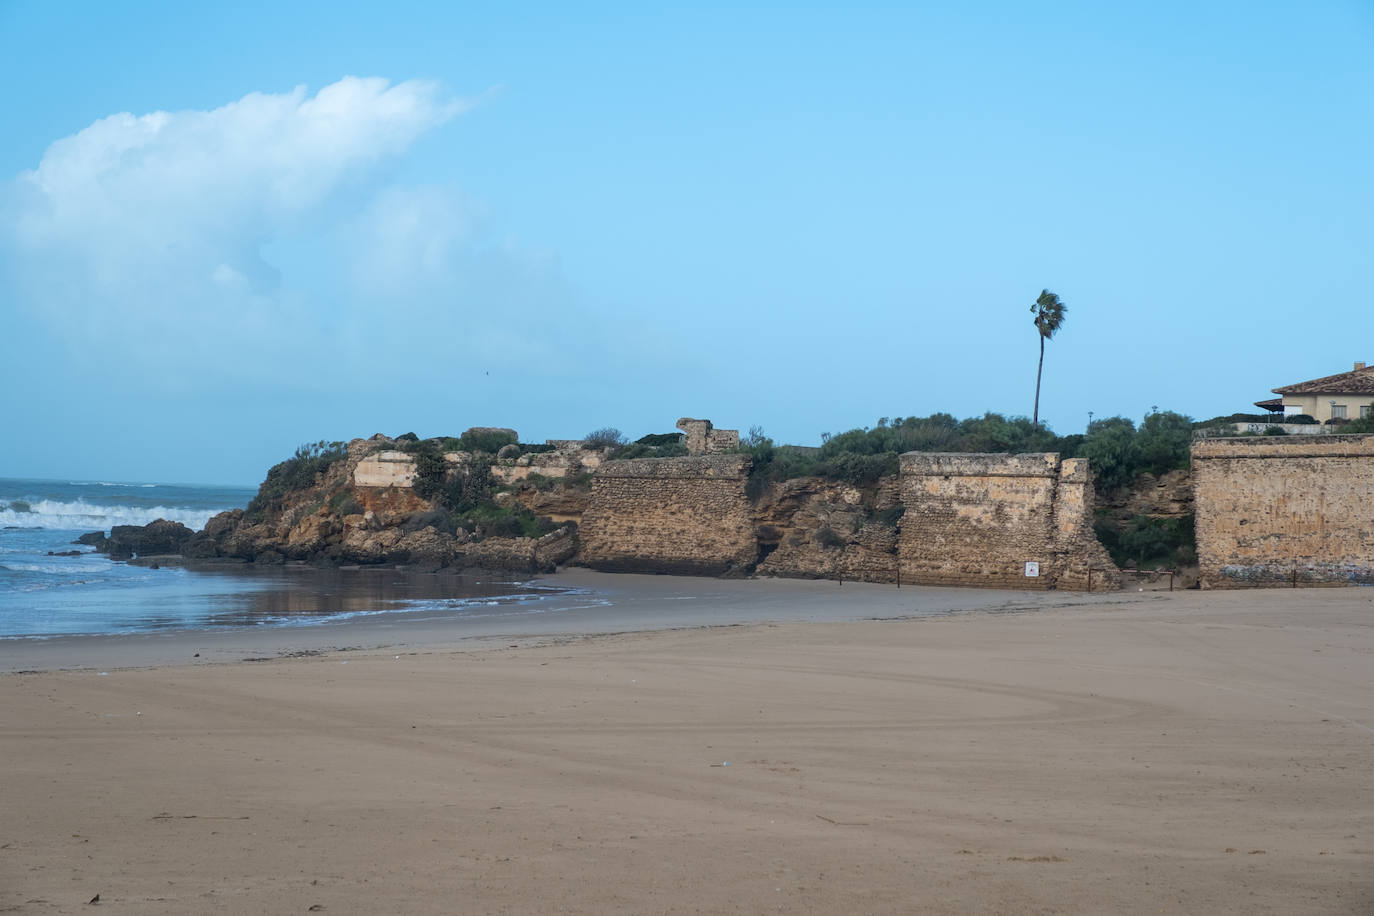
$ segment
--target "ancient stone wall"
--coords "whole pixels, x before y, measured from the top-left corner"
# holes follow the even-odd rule
[[[713,575],[744,574],[754,565],[758,550],[750,503],[744,490],[750,463],[745,455],[607,461],[594,474],[587,509],[581,518],[579,564],[607,571]]]
[[[402,451],[384,450],[368,456],[359,461],[353,472],[353,482],[356,487],[411,487],[416,473],[416,463],[412,456]]]
[[[1374,583],[1374,436],[1330,436],[1287,439],[1283,437],[1204,439],[1192,444],[1192,462],[1198,552],[1203,588],[1221,588],[1316,584]]]
[[[722,453],[738,449],[740,440],[738,430],[715,429],[710,420],[686,418],[680,418],[675,425],[685,433],[685,445],[690,455],[698,455]]]
[[[901,496],[905,509],[901,524],[899,559],[902,581],[922,584],[967,585],[1041,589],[1087,589],[1091,574],[1093,590],[1115,588],[1120,575],[1091,530],[1093,489],[1085,459],[1061,459],[1054,453],[1013,455],[917,453],[901,455]]]

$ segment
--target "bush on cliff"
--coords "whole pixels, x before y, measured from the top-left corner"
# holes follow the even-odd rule
[[[507,430],[497,429],[482,429],[474,428],[467,431],[458,439],[459,450],[495,454],[505,445],[517,443],[517,437]]]
[[[457,516],[457,522],[460,527],[484,537],[516,538],[521,537],[538,538],[561,527],[547,517],[536,516],[527,508],[519,504],[508,507],[485,503]]]
[[[260,521],[270,511],[280,509],[287,494],[307,489],[315,485],[317,479],[335,463],[345,457],[345,444],[341,442],[321,442],[307,443],[298,447],[292,457],[273,466],[268,472],[256,495],[246,508],[245,515],[249,521]]]
[[[1108,518],[1098,518],[1094,524],[1094,530],[1099,540],[1118,566],[1124,568],[1177,568],[1195,564],[1197,559],[1194,520],[1192,515],[1176,518],[1164,518],[1136,515],[1122,528],[1115,527]]]
[[[583,440],[583,447],[590,449],[618,448],[625,445],[627,440],[620,430],[613,427],[604,427],[588,433]]]

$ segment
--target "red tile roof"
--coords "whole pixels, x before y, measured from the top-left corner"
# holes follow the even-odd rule
[[[1315,394],[1374,394],[1374,367],[1369,367],[1272,389],[1275,394],[1286,395]]]

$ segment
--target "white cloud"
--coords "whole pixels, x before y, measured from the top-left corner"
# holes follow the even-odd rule
[[[264,260],[264,250],[285,238],[320,237],[325,219],[366,209],[367,178],[380,164],[404,155],[420,137],[464,110],[465,103],[445,97],[434,83],[347,77],[310,96],[303,86],[284,94],[253,93],[214,110],[112,115],[50,145],[38,165],[9,182],[0,201],[0,241],[10,264],[15,297],[79,351],[123,344],[125,359],[183,357],[191,367],[235,350],[249,356],[266,328],[279,340],[319,331],[322,316],[311,311],[310,278],[283,277],[283,267]],[[420,256],[421,264],[441,261],[449,252],[433,240]],[[428,214],[428,223],[461,223],[461,214]],[[387,208],[385,193],[373,207]],[[422,231],[418,224],[410,232],[414,241]]]

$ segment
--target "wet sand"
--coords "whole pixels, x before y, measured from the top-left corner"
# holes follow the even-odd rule
[[[887,588],[818,582],[758,582],[616,577],[612,602],[569,614],[491,621],[486,631],[427,620],[228,633],[53,641],[0,646],[3,670],[70,667],[77,670],[0,676],[0,913],[90,913],[89,899],[111,912],[704,913],[1371,913],[1374,903],[1374,589],[1078,596]],[[921,617],[952,605],[968,613]]]

